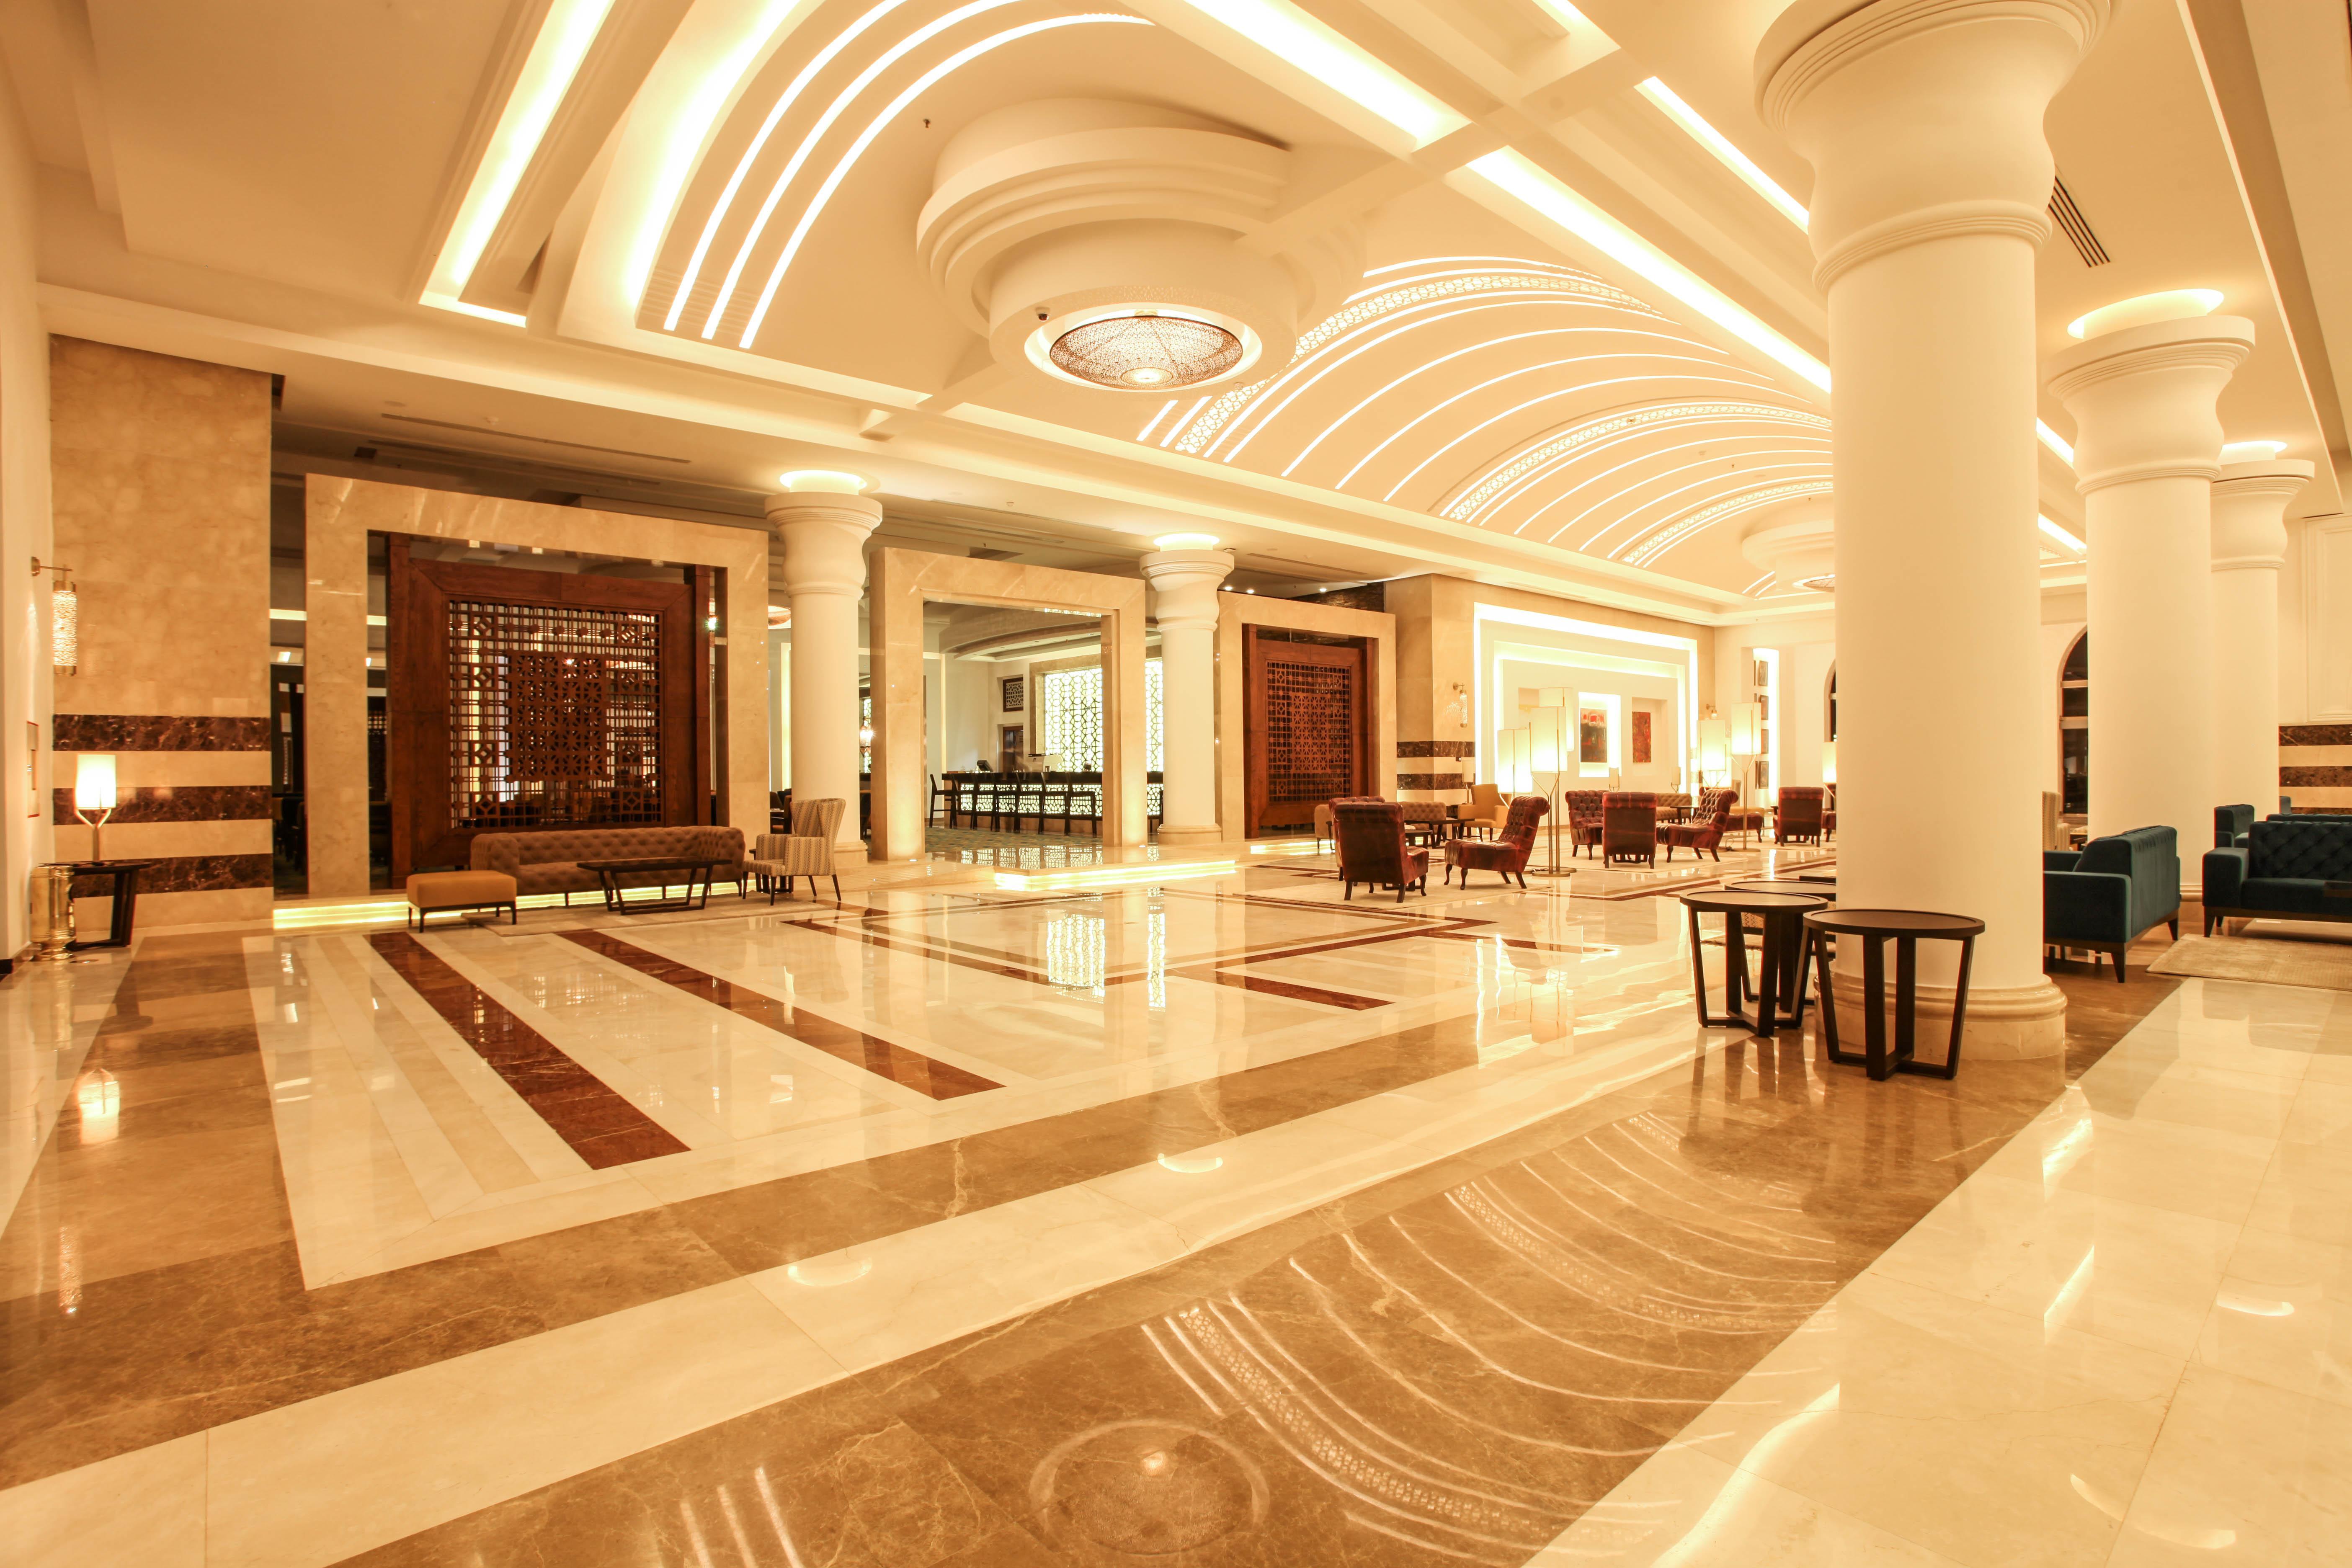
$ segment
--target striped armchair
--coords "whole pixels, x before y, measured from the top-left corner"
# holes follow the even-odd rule
[[[809,876],[814,898],[816,877],[824,876],[832,879],[836,901],[841,895],[835,856],[835,838],[846,807],[844,799],[797,800],[793,805],[790,835],[760,835],[749,868],[774,903],[779,881],[789,895],[798,876]]]

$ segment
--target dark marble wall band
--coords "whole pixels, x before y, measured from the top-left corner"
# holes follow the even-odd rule
[[[1468,759],[1475,756],[1475,742],[1468,740],[1453,741],[1400,741],[1395,748],[1399,759]]]
[[[2307,766],[2282,766],[2280,770],[2281,787],[2352,787],[2352,766],[2339,765],[2311,765]]]
[[[1401,790],[1437,791],[1464,789],[1467,787],[1464,774],[1457,773],[1400,773],[1397,777],[1397,787]]]
[[[268,889],[273,886],[272,857],[267,853],[241,855],[204,855],[159,858],[149,862],[139,875],[138,889],[141,894],[257,889]],[[113,891],[110,879],[85,878],[76,880],[76,896],[94,896]],[[115,855],[109,859],[142,858]]]
[[[2281,725],[2279,732],[2279,743],[2284,747],[2352,744],[2352,724],[2305,724],[2301,725]]]
[[[222,785],[143,786],[121,789],[109,826],[136,823],[268,820],[274,816],[269,785]],[[53,789],[53,822],[58,825],[79,825],[82,819],[75,812],[72,789]]]
[[[239,718],[164,715],[58,714],[54,719],[54,749],[60,752],[257,752],[268,750],[269,721],[264,717]]]

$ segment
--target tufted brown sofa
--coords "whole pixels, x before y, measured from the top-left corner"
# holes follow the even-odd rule
[[[470,864],[473,869],[502,871],[516,878],[518,895],[597,890],[601,885],[595,873],[580,868],[578,861],[637,858],[708,857],[720,863],[713,870],[712,880],[741,883],[746,876],[744,835],[732,826],[690,826],[590,828],[532,832],[492,832],[480,834],[472,842]],[[655,885],[662,879],[660,872],[622,879],[624,886]]]

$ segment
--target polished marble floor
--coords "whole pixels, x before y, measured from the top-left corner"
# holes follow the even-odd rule
[[[1035,892],[971,880],[656,915],[531,910],[517,924],[154,933],[124,955],[0,984],[8,1223],[0,1235],[0,1560],[12,1563],[814,1565],[2333,1563],[2352,1559],[2352,1346],[2336,1314],[2352,1273],[2352,994],[2160,977],[2071,975],[2067,1057],[1874,1085],[1797,1036],[1768,1043],[1696,1027],[1679,892],[1729,876],[1828,864],[1835,849],[1748,850],[1714,861],[1346,900],[1326,858],[1286,846],[1228,871]]]

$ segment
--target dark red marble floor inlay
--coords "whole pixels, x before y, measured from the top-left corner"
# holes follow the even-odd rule
[[[467,979],[406,931],[372,934],[370,943],[401,978],[415,990],[542,1120],[593,1168],[603,1168],[685,1152],[684,1143]]]
[[[939,1100],[1003,1087],[996,1082],[855,1028],[823,1018],[774,998],[593,930],[575,930],[560,933],[580,945],[817,1049]]]

